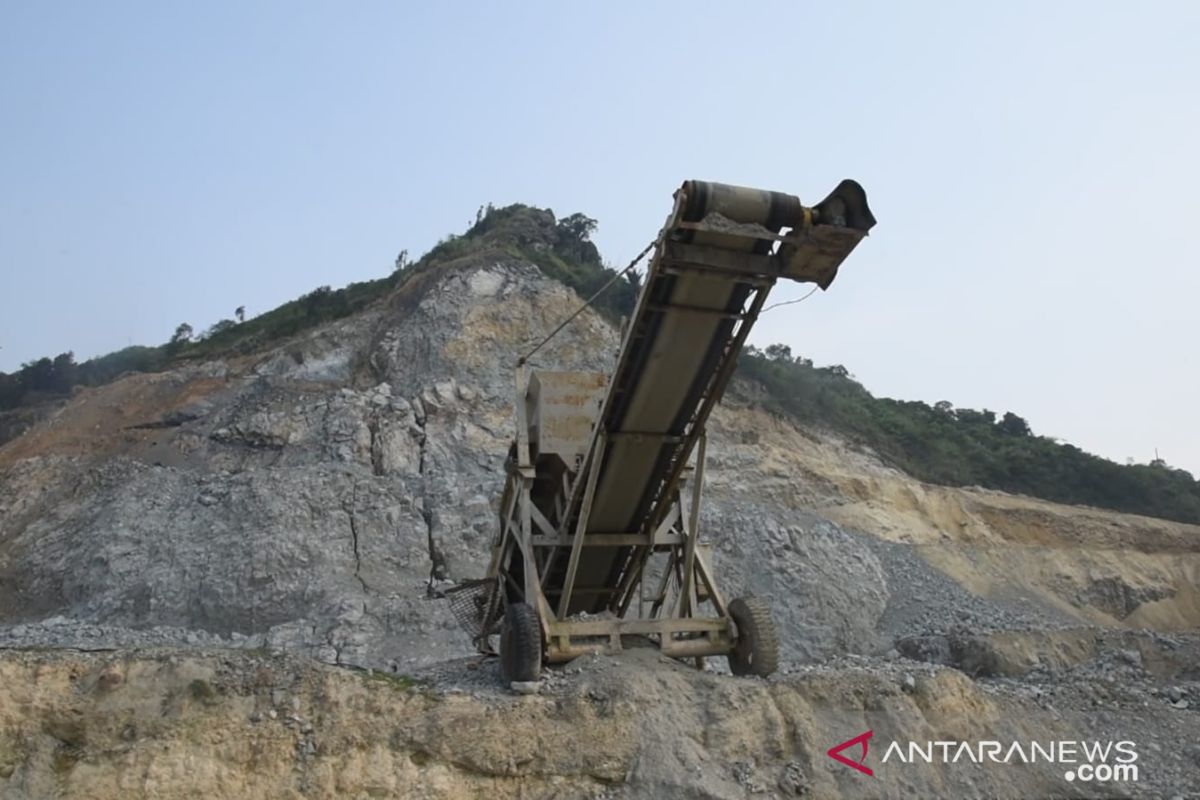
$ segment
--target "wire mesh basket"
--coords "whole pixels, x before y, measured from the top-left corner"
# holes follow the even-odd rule
[[[458,623],[471,637],[476,646],[482,648],[486,646],[488,637],[498,632],[503,609],[499,578],[485,578],[483,579],[464,581],[440,591],[441,596],[448,601],[452,613]]]

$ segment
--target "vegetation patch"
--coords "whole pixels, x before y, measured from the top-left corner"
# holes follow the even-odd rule
[[[803,423],[825,427],[873,450],[889,463],[923,481],[950,486],[976,485],[1071,504],[1086,505],[1200,524],[1200,485],[1189,472],[1171,467],[1159,459],[1149,464],[1121,465],[1050,437],[1035,435],[1027,421],[1015,414],[955,407],[948,400],[933,404],[874,397],[841,366],[814,367],[811,360],[793,356],[788,347],[775,344],[761,351],[751,346],[739,359],[739,374],[764,386],[770,407]]]
[[[389,275],[335,289],[325,285],[253,318],[246,318],[244,307],[237,307],[232,318],[222,319],[202,331],[185,322],[180,324],[166,343],[155,346],[133,346],[77,364],[72,351],[28,362],[12,374],[0,372],[0,412],[28,408],[69,396],[76,386],[99,387],[129,372],[156,372],[194,360],[249,354],[270,347],[293,335],[355,313],[425,275],[467,257],[488,252],[507,255],[537,264],[547,275],[589,297],[616,273],[604,265],[590,237],[597,222],[579,213],[557,221],[552,212],[519,204],[497,209],[490,205],[480,208],[473,225],[464,235],[447,235],[417,262],[410,261],[406,250],[396,258],[394,271]],[[621,281],[597,300],[595,307],[613,321],[630,312],[637,295],[637,279]],[[15,419],[11,426],[14,437],[28,425]],[[0,444],[11,437],[0,435]],[[0,420],[0,434],[6,429]]]
[[[409,692],[427,689],[427,683],[410,675],[373,670],[369,670],[362,673],[366,680],[383,683],[397,689]]]
[[[216,698],[216,692],[210,683],[202,679],[194,679],[189,684],[188,690],[191,697],[194,701],[209,705],[215,702]]]

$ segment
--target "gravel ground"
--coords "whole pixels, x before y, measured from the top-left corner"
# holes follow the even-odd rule
[[[1078,622],[1030,598],[1014,595],[1001,601],[975,595],[925,561],[911,545],[887,541],[865,533],[847,529],[846,533],[878,558],[883,568],[889,591],[888,600],[878,624],[881,635],[887,639],[968,629],[977,633],[1002,631],[1050,630],[1077,626]]]

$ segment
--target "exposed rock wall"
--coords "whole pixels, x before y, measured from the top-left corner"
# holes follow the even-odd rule
[[[429,574],[453,580],[481,575],[494,531],[502,461],[511,436],[515,359],[576,308],[576,297],[526,263],[499,263],[448,273],[418,297],[404,297],[358,318],[335,324],[256,359],[206,364],[167,375],[135,376],[81,395],[49,424],[0,453],[0,575],[4,576],[4,623],[31,623],[57,616],[114,627],[187,629],[231,642],[289,647],[333,663],[396,667],[448,657],[466,649],[442,605],[424,598]],[[716,487],[704,515],[733,589],[773,593],[794,654],[808,656],[871,645],[886,592],[878,563],[831,523],[763,500],[749,486]],[[615,354],[617,333],[589,311],[535,357],[534,364],[605,371]],[[857,578],[831,595],[822,591],[821,569]]]
[[[198,641],[285,647],[335,663],[399,669],[467,652],[444,606],[425,597],[428,577],[455,580],[481,575],[493,535],[503,459],[512,433],[513,363],[578,306],[578,297],[525,262],[472,259],[428,277],[364,313],[318,329],[258,356],[199,364],[159,375],[135,375],[84,393],[27,434],[0,448],[0,642],[162,642],[182,630]],[[1196,625],[1200,538],[1192,527],[1100,512],[1083,513],[992,493],[925,487],[823,433],[805,432],[756,408],[749,387],[736,388],[713,419],[703,530],[712,542],[727,595],[764,593],[773,603],[788,658],[817,659],[835,652],[884,652],[894,636],[938,632],[964,621],[991,630],[1082,623]],[[589,310],[534,357],[534,366],[606,371],[618,346],[617,331]],[[1014,559],[1034,567],[1021,576],[1007,574]]]

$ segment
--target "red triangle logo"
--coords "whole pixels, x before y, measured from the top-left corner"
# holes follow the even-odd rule
[[[873,731],[869,730],[861,734],[834,746],[827,751],[827,755],[839,762],[854,769],[864,773],[869,776],[873,776],[873,771],[864,764],[868,754],[868,741],[873,735]],[[861,745],[862,753],[857,762],[842,755],[842,751],[855,745]]]

